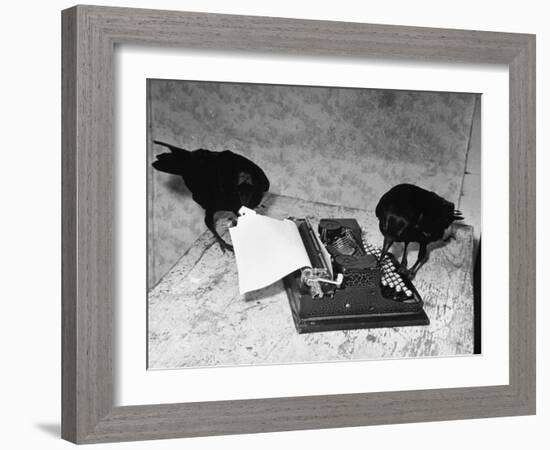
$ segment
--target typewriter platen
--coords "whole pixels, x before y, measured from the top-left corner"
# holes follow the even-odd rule
[[[283,278],[296,328],[299,333],[362,328],[397,327],[429,324],[429,320],[422,307],[423,302],[410,280],[396,272],[397,262],[391,253],[379,264],[380,250],[364,243],[361,229],[355,219],[322,219],[316,232],[308,219],[294,219],[311,262],[311,267],[299,270]]]

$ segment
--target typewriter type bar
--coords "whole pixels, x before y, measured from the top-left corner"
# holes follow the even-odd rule
[[[302,289],[309,290],[311,295],[315,298],[322,298],[326,295],[333,294],[335,289],[341,285],[342,277],[334,279],[333,274],[333,269],[329,254],[308,219],[304,219],[297,223],[299,233],[303,242],[311,264],[311,268],[302,269],[301,274],[301,285]]]

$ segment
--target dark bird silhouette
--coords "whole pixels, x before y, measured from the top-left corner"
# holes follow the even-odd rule
[[[382,261],[394,242],[403,242],[404,246],[400,272],[407,274],[411,279],[415,276],[418,270],[427,261],[427,244],[443,239],[445,231],[454,221],[463,219],[461,211],[455,210],[454,204],[446,200],[435,193],[410,184],[400,184],[392,188],[381,197],[375,211],[379,221],[379,227],[384,237],[384,241],[381,256]],[[416,242],[420,244],[417,262],[410,269],[407,268],[407,247],[410,242]]]
[[[153,141],[157,144],[168,148],[170,152],[157,155],[156,160],[151,164],[155,169],[167,173],[181,176],[192,195],[192,199],[205,209],[205,224],[211,230],[224,252],[226,249],[233,250],[232,246],[224,241],[215,229],[214,214],[220,211],[229,211],[237,215],[240,208],[244,206],[252,209],[259,205],[265,192],[269,191],[269,181],[263,170],[251,161],[244,157],[228,150],[218,152],[202,149],[190,151],[159,141]]]

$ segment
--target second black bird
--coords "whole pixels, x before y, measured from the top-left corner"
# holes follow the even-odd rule
[[[445,231],[454,221],[463,219],[460,211],[455,210],[454,204],[446,200],[435,193],[411,184],[400,184],[392,188],[381,197],[375,211],[379,221],[379,227],[384,237],[381,259],[382,260],[394,242],[404,242],[404,248],[400,271],[406,273],[412,278],[427,259],[427,244],[443,239]],[[407,269],[407,247],[410,242],[417,242],[420,246],[417,260],[411,269]]]
[[[157,155],[157,160],[152,163],[153,167],[162,172],[181,176],[192,194],[192,198],[205,210],[205,224],[212,232],[223,250],[228,249],[232,250],[232,246],[224,241],[215,229],[214,214],[220,211],[229,211],[237,215],[240,208],[244,206],[252,209],[259,205],[265,192],[269,191],[269,181],[263,170],[247,158],[227,150],[218,152],[202,149],[190,151],[159,141],[153,141],[157,144],[168,148],[170,152]]]

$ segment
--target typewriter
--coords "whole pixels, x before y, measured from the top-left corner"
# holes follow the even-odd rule
[[[293,218],[311,262],[311,266],[296,271],[284,278],[284,283],[288,296],[293,319],[298,333],[365,328],[394,327],[429,325],[429,320],[423,309],[423,301],[411,281],[406,277],[397,273],[398,263],[390,253],[380,262],[381,250],[365,243],[362,237],[362,231],[355,219],[321,219],[316,232],[309,220]]]

